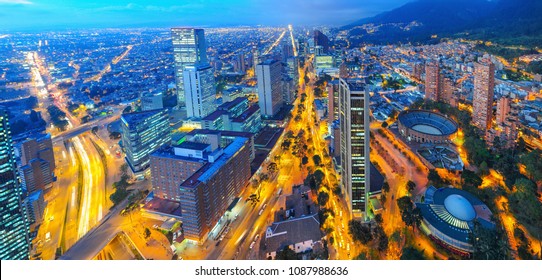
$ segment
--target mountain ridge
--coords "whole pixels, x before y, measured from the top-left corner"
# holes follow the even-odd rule
[[[350,30],[349,35],[354,38],[354,44],[365,43],[424,43],[435,41],[435,37],[440,38],[444,37],[473,39],[474,40],[490,40],[507,45],[515,44],[540,47],[542,38],[542,1],[529,0],[417,0],[392,10],[368,18],[364,18],[340,28],[340,30]]]

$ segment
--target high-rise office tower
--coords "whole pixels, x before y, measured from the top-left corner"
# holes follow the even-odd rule
[[[426,71],[425,82],[425,98],[434,101],[439,101],[440,83],[440,78],[439,80],[440,72],[439,61],[428,61],[425,67]]]
[[[256,66],[256,71],[258,90],[259,105],[263,116],[272,117],[280,110],[284,103],[282,95],[281,72],[281,63],[276,60],[266,60]]]
[[[474,83],[473,106],[473,121],[474,125],[481,129],[484,133],[491,128],[493,113],[494,88],[495,82],[494,76],[495,72],[495,66],[488,58],[483,58],[477,63],[475,63],[474,72]]]
[[[322,51],[323,53],[327,53],[329,52],[329,48],[330,42],[328,37],[320,31],[319,30],[315,30],[314,33],[314,45],[316,46],[320,46],[322,47]]]
[[[291,44],[285,43],[287,44],[283,44],[282,48],[282,52],[281,54],[283,63],[284,62],[286,62],[289,57],[293,57],[294,56],[294,52],[293,47]]]
[[[370,142],[369,131],[370,122],[369,115],[369,94],[364,84],[360,83],[349,82],[343,79],[339,79],[340,146],[340,153],[342,170],[341,175],[341,187],[351,212],[351,217],[357,219],[366,219],[367,217],[370,177],[369,140]]]
[[[338,80],[333,80],[329,82],[328,82],[326,90],[327,90],[328,96],[328,121],[330,124],[334,121],[339,119],[339,110],[338,106],[339,100],[339,84]]]
[[[170,144],[171,140],[171,134],[168,115],[165,110],[155,110],[153,111],[148,111],[125,114],[121,116],[121,132],[122,145],[126,155],[126,160],[132,172],[136,176],[143,176],[149,165],[149,155],[165,144]]]
[[[26,212],[22,199],[23,192],[18,180],[15,155],[12,143],[11,134],[7,111],[0,107],[0,215],[1,219],[0,224],[0,260],[20,260],[29,258],[29,238],[28,234],[29,228]]]
[[[204,29],[186,28],[172,28],[171,30],[173,47],[176,83],[178,99],[178,107],[184,108],[185,104],[184,75],[183,76],[184,67],[197,64],[207,64],[208,62],[206,51],[206,46],[204,33]]]
[[[254,68],[255,73],[256,71],[256,67],[261,61],[260,55],[260,51],[258,50],[257,46],[253,46],[252,51],[252,64]]]
[[[184,83],[186,103],[187,115],[188,118],[202,118],[216,110],[216,90],[213,69],[210,65],[206,64],[207,65],[200,65],[186,66],[184,70]]]
[[[234,59],[233,61],[234,63],[234,71],[239,73],[243,73],[243,75],[246,71],[245,62],[245,57],[243,53],[239,53]]]
[[[297,57],[289,57],[286,62],[287,73],[289,77],[293,79],[295,83],[296,87],[299,82],[298,62],[298,61]]]

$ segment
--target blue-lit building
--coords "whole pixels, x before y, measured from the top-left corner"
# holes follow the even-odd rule
[[[186,103],[187,118],[192,118],[201,119],[217,109],[215,104],[216,98],[216,90],[215,79],[213,69],[209,64],[198,64],[196,65],[185,66],[183,71],[184,79],[184,92]]]
[[[175,70],[176,86],[178,98],[178,105],[180,108],[184,108],[186,102],[185,98],[184,77],[184,67],[199,64],[208,64],[205,38],[203,29],[187,28],[172,28],[171,30],[174,58]]]
[[[130,169],[135,176],[144,176],[150,164],[149,155],[164,145],[171,143],[171,132],[169,122],[169,116],[165,110],[148,111],[123,114],[121,118],[121,136],[122,146],[126,155],[126,160]]]
[[[201,127],[204,129],[243,132],[257,133],[260,131],[262,124],[260,108],[257,104],[250,106],[247,97],[239,97],[234,100],[223,104],[218,107],[218,109],[201,120]]]
[[[28,234],[29,230],[28,220],[26,216],[26,211],[22,201],[23,191],[19,183],[17,173],[16,162],[8,119],[8,112],[0,107],[0,215],[1,219],[0,224],[0,260],[20,260],[29,258],[29,238]]]
[[[491,220],[492,214],[488,207],[480,200],[468,192],[450,187],[437,189],[431,185],[426,191],[424,195],[424,201],[420,203],[416,203],[416,207],[420,209],[423,218],[420,226],[421,230],[440,245],[455,253],[462,255],[466,255],[473,252],[473,246],[470,238],[475,222],[477,222],[483,227],[491,229],[495,229],[495,224]]]
[[[257,65],[256,66],[256,71],[258,90],[258,98],[261,111],[263,116],[268,117],[272,117],[277,114],[284,104],[282,93],[281,72],[282,66],[280,61],[269,59]]]

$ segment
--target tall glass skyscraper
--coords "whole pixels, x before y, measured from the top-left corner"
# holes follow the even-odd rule
[[[280,61],[270,59],[256,65],[256,71],[258,91],[259,105],[260,106],[262,115],[268,117],[272,117],[279,112],[283,105],[284,101],[282,97],[281,72],[281,65]]]
[[[23,192],[18,180],[15,157],[11,137],[7,111],[0,107],[0,260],[20,260],[29,258],[29,238],[28,234],[29,230],[26,214],[22,201]]]
[[[369,147],[370,141],[369,128],[370,124],[369,115],[369,95],[363,83],[348,82],[340,78],[339,85],[339,106],[340,128],[340,151],[342,171],[341,174],[341,187],[344,193],[351,212],[352,218],[357,219],[367,219],[367,215],[370,181],[370,161],[369,157],[370,151]]]
[[[171,28],[174,57],[176,84],[178,99],[178,108],[184,108],[186,103],[183,72],[185,67],[188,66],[199,64],[203,65],[208,64],[205,39],[203,29],[187,28]]]

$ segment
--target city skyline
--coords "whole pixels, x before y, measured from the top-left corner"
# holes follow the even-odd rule
[[[239,12],[230,20],[276,21],[275,11],[283,12],[281,18],[308,13],[323,25],[317,27],[288,23],[236,27],[204,28],[192,24],[165,28],[84,28],[89,21],[81,15],[79,30],[0,33],[0,235],[1,259],[64,260],[310,260],[542,260],[542,136],[542,53],[537,26],[542,12],[529,17],[536,5],[532,0],[421,0],[337,29],[322,19],[360,13],[358,3],[326,0],[289,3],[239,0],[220,4],[208,1],[156,5],[122,1],[112,6],[105,2],[77,3],[70,1],[56,13],[75,8],[115,20],[138,24],[137,17],[160,14],[165,23],[170,15],[192,17],[212,25],[234,10]],[[55,1],[24,0],[0,1],[1,7],[55,7]],[[522,47],[505,32],[495,38],[486,18],[514,28]],[[503,7],[516,7],[515,16],[498,15]],[[445,26],[449,21],[468,27],[460,28]],[[457,15],[471,18],[460,23]]]

